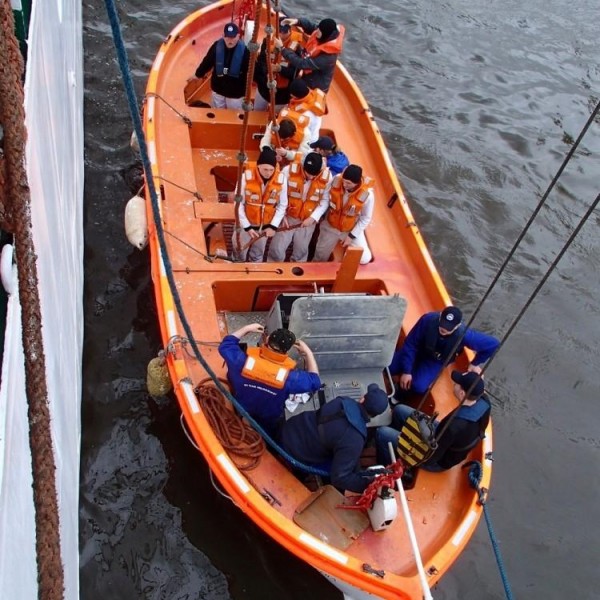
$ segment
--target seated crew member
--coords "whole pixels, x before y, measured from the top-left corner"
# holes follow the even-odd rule
[[[229,380],[236,398],[249,414],[272,436],[276,436],[283,417],[286,399],[291,395],[317,392],[321,386],[321,382],[316,361],[312,352],[305,342],[297,340],[293,332],[286,329],[278,329],[272,332],[262,346],[249,348],[245,353],[240,346],[240,339],[250,333],[264,333],[264,327],[257,322],[243,327],[224,338],[219,346],[219,352],[227,364]],[[289,357],[288,353],[294,345],[304,358],[306,370],[297,369],[295,361]]]
[[[369,385],[366,393],[358,402],[350,398],[339,396],[328,402],[316,411],[305,411],[288,419],[284,424],[281,431],[281,438],[284,449],[301,462],[329,470],[332,485],[342,491],[347,490],[358,493],[362,493],[375,477],[359,471],[359,462],[367,437],[367,424],[370,419],[384,412],[388,406],[388,397],[375,383]]]
[[[310,147],[320,154],[326,159],[326,163],[333,176],[343,172],[346,167],[350,164],[349,160],[345,153],[339,149],[332,139],[328,136],[323,136],[318,138],[315,142],[311,143]]]
[[[308,128],[310,131],[310,142],[312,143],[318,139],[323,116],[326,112],[326,105],[325,94],[319,89],[310,89],[303,79],[296,79],[291,82],[289,88],[290,94],[289,109],[305,116],[309,118]]]
[[[328,169],[323,164],[323,159],[318,153],[311,152],[303,159],[298,155],[293,163],[283,169],[287,182],[288,207],[283,223],[289,227],[296,228],[277,232],[272,239],[267,258],[267,262],[284,262],[288,246],[293,242],[293,248],[291,258],[291,262],[302,262],[308,259],[309,246],[317,223],[325,213],[329,204],[329,191],[331,184],[331,176]]]
[[[490,418],[491,406],[490,402],[484,394],[485,389],[483,380],[479,374],[471,371],[463,373],[454,369],[451,375],[454,384],[453,391],[455,398],[462,404],[450,413],[440,422],[435,422],[434,434],[440,431],[441,437],[437,440],[437,447],[433,455],[420,467],[425,470],[435,472],[445,471],[462,462],[483,437]],[[407,419],[415,409],[402,404],[393,408],[392,427],[379,427],[376,433],[377,461],[381,464],[389,464],[391,459],[387,442],[391,442],[397,455],[399,433]]]
[[[260,148],[270,147],[274,148],[276,153],[278,162],[283,162],[285,163],[293,161],[297,154],[303,155],[310,152],[310,131],[308,127],[309,121],[308,117],[285,108],[280,113],[276,120],[279,129],[277,133],[281,144],[277,145],[277,137],[274,132],[272,123],[270,122],[267,127],[264,135],[259,144]]]
[[[261,111],[267,110],[270,102],[270,91],[268,85],[268,69],[267,60],[271,60],[274,79],[276,83],[275,94],[275,113],[279,112],[290,100],[289,86],[296,73],[296,69],[289,64],[273,46],[269,51],[268,44],[269,40],[266,36],[263,41],[256,65],[254,79],[257,85],[257,91],[254,103],[254,110]],[[287,24],[283,24],[283,18],[281,18],[279,28],[280,38],[285,48],[299,55],[302,51],[303,37],[302,33]]]
[[[448,364],[452,364],[465,347],[477,352],[468,370],[480,373],[481,367],[495,352],[499,346],[499,340],[494,337],[466,327],[462,323],[462,312],[456,307],[450,306],[441,311],[427,313],[420,318],[408,334],[401,348],[394,353],[390,369],[392,376],[399,375],[399,398],[411,391],[417,394],[424,394],[437,378],[445,362],[449,359]]]
[[[241,110],[244,96],[249,65],[250,54],[244,43],[240,38],[240,29],[233,23],[228,23],[224,28],[223,37],[213,43],[195,72],[195,78],[202,78],[212,70],[211,79],[212,100],[211,104],[215,108],[224,108]]]
[[[242,200],[239,207],[239,220],[242,231],[234,233],[233,240],[235,253],[240,260],[251,262],[262,262],[268,237],[273,237],[285,215],[288,202],[286,180],[277,163],[275,152],[267,146],[261,152],[256,162],[248,162],[242,177],[240,193]]]
[[[359,264],[366,264],[371,261],[372,255],[366,240],[365,230],[371,221],[374,205],[373,181],[367,177],[363,177],[362,168],[356,165],[349,165],[343,173],[334,177],[331,185],[329,209],[325,218],[321,224],[313,262],[327,262],[336,244],[340,241],[344,247],[352,246],[362,248],[363,252]]]
[[[318,88],[327,93],[332,81],[337,60],[342,51],[345,29],[330,18],[323,19],[316,25],[306,19],[289,18],[284,20],[285,23],[302,28],[310,36],[300,57],[290,50],[283,48],[282,40],[275,40],[276,47],[280,48],[282,56],[295,68],[302,71],[302,77],[311,89]]]

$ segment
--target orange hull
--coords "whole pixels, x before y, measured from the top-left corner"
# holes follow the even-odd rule
[[[216,233],[234,222],[235,204],[224,201],[235,185],[243,115],[231,111],[186,106],[182,89],[212,42],[220,36],[224,24],[231,19],[231,3],[225,0],[193,13],[175,28],[161,46],[149,77],[144,115],[145,131],[169,260],[162,260],[151,202],[147,202],[152,269],[161,331],[165,347],[174,336],[185,336],[165,270],[171,267],[185,316],[202,347],[203,359],[218,376],[225,377],[224,365],[215,347],[228,331],[225,318],[228,313],[267,310],[276,291],[303,290],[308,293],[317,288],[384,295],[399,294],[408,301],[403,330],[409,330],[422,313],[449,305],[450,299],[417,228],[368,105],[345,69],[339,64],[328,97],[329,112],[323,120],[322,134],[331,132],[349,157],[376,181],[374,218],[366,233],[374,259],[354,273],[340,271],[340,263],[234,263],[221,260],[205,261],[201,254],[213,253],[224,241]],[[354,598],[366,593],[385,598],[422,598],[422,593],[405,523],[400,515],[389,529],[375,534],[369,527],[343,552],[309,534],[291,521],[295,510],[311,493],[267,450],[256,469],[245,473],[239,470],[220,443],[194,395],[194,388],[207,377],[204,367],[182,350],[168,355],[170,373],[188,429],[214,474],[238,506],[262,529],[290,551],[351,591]],[[469,485],[464,469],[456,468],[442,474],[420,472],[415,488],[407,493],[417,538],[430,587],[435,584],[460,554],[475,529],[482,511],[474,491]],[[258,153],[258,140],[267,122],[267,113],[250,113],[246,150],[252,160]],[[455,406],[448,377],[441,377],[432,395],[436,408],[443,416]],[[491,449],[491,428],[483,444],[473,451],[472,458],[483,463],[482,487],[490,487],[491,461],[483,458]],[[364,563],[384,573],[382,577],[363,571]],[[265,499],[265,490],[279,502],[271,504]],[[209,87],[200,91],[205,101],[209,99]],[[189,117],[190,127],[179,114]]]

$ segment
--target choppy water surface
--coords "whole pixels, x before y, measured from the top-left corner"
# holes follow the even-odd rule
[[[600,97],[600,51],[597,44],[597,3],[587,0],[490,3],[476,0],[455,3],[418,0],[369,3],[352,0],[328,3],[329,15],[322,14],[322,3],[314,0],[285,4],[300,15],[335,16],[349,28],[343,59],[368,99],[386,139],[414,213],[453,298],[469,315],[474,309]],[[144,390],[146,364],[159,348],[146,255],[130,248],[125,238],[121,219],[129,191],[120,173],[134,161],[128,143],[131,126],[103,3],[84,4],[86,73],[86,327],[81,484],[81,597],[85,599],[186,599],[339,598],[340,594],[315,573],[269,540],[224,498],[213,491],[205,464],[182,436],[174,403],[150,400]],[[507,342],[487,374],[494,401],[495,469],[489,507],[515,597],[550,600],[597,598],[600,579],[595,557],[600,509],[598,340],[600,336],[598,215],[596,211]],[[595,123],[476,323],[502,337],[574,226],[598,193],[600,137]],[[139,98],[160,41],[178,21],[201,3],[127,0],[118,4]],[[474,600],[505,597],[483,522],[468,548],[434,592],[434,598]]]

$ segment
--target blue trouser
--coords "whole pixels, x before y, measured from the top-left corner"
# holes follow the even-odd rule
[[[407,419],[416,409],[406,405],[400,404],[393,409],[391,426],[379,427],[376,433],[376,442],[377,462],[382,465],[389,465],[392,461],[389,450],[388,443],[391,443],[395,454],[397,453],[399,434]],[[437,472],[445,470],[436,463],[425,463],[420,467],[428,471]],[[434,423],[437,428],[438,423],[436,420]]]
[[[434,359],[427,358],[416,360],[413,366],[412,373],[412,382],[410,391],[419,394],[425,393],[429,387],[436,379],[443,367],[443,363]],[[398,350],[395,354],[390,365],[390,371],[392,375],[401,375],[402,373],[398,359],[400,353]]]

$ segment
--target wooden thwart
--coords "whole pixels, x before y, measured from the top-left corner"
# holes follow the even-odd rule
[[[321,540],[339,549],[344,550],[350,546],[362,533],[369,525],[369,518],[362,511],[337,508],[340,504],[350,504],[345,496],[331,485],[326,485],[315,492],[297,507],[293,518],[294,522],[305,530]]]

